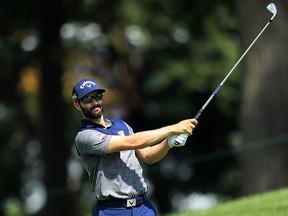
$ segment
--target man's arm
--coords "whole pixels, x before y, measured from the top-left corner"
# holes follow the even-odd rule
[[[167,139],[156,145],[150,146],[143,149],[137,149],[136,152],[137,157],[146,163],[150,165],[155,163],[159,161],[164,158],[171,148],[169,146],[167,142]]]
[[[141,132],[136,133],[129,136],[112,136],[108,146],[108,153],[118,152],[124,150],[131,150],[142,149],[149,146],[153,146],[154,145],[162,142],[169,136],[174,134],[187,133],[191,135],[194,128],[197,123],[197,119],[188,119],[180,122],[176,124],[168,126],[153,130]]]

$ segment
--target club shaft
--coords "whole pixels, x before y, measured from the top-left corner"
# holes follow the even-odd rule
[[[238,60],[225,77],[219,85],[214,91],[208,99],[195,116],[195,117],[193,118],[198,119],[202,113],[214,97],[220,89],[231,74],[244,57],[254,44],[261,35],[272,21],[272,19],[275,17],[273,16],[267,23],[264,27],[252,42],[246,50]]]
[[[212,94],[202,107],[195,116],[195,117],[193,118],[198,119],[202,113],[214,97],[223,85],[230,75],[240,62],[247,53],[257,40],[267,27],[272,21],[273,19],[276,15],[277,11],[276,6],[272,3],[268,5],[267,8],[273,15],[268,22],[256,37],[249,46],[239,59],[226,76]],[[180,137],[178,136],[182,136],[182,138],[186,138],[187,139],[189,135],[188,133],[184,133],[177,136],[175,140],[176,140]]]

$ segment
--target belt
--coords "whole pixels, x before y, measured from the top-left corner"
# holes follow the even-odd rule
[[[146,194],[143,195],[127,199],[117,199],[115,198],[107,200],[99,200],[97,201],[97,205],[100,205],[102,207],[109,207],[113,208],[118,207],[133,207],[138,206],[142,204],[148,200],[148,198]]]

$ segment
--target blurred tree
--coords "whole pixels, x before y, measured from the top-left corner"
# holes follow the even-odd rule
[[[279,0],[276,5],[278,9],[278,13],[273,22],[257,42],[247,57],[243,65],[242,82],[241,124],[241,129],[244,143],[251,145],[260,139],[269,144],[263,148],[246,151],[241,154],[240,161],[242,172],[242,185],[244,194],[250,194],[287,186],[288,184],[287,161],[288,142],[284,135],[287,136],[288,126],[287,121],[288,115],[287,111],[288,105],[285,101],[288,96],[288,91],[286,87],[286,81],[288,80],[287,67],[287,61],[288,55],[286,51],[286,40],[288,33],[286,28],[288,17],[284,9],[288,7],[287,1]],[[237,5],[239,16],[239,30],[241,28],[243,49],[252,41],[251,35],[257,34],[266,19],[273,15],[264,9],[267,2],[259,0],[257,1],[237,1]]]
[[[30,10],[29,2],[5,1],[0,2],[0,23],[1,27],[0,40],[0,91],[2,92],[0,95],[0,138],[1,142],[0,153],[0,167],[1,171],[0,178],[0,215],[3,215],[3,206],[11,200],[16,200],[16,202],[23,203],[22,195],[25,194],[23,187],[23,181],[25,181],[25,171],[27,164],[27,149],[26,143],[32,139],[33,125],[27,114],[27,110],[22,107],[24,101],[20,85],[20,72],[30,59],[30,55],[23,55],[21,47],[21,42],[26,34],[25,29],[29,20],[28,16],[24,16],[22,8],[27,8],[26,13],[32,15],[35,11]],[[13,7],[17,5],[20,7]]]
[[[63,70],[62,66],[63,58],[63,54],[60,35],[60,28],[63,23],[63,6],[61,0],[43,0],[41,6],[42,21],[40,29],[41,47],[40,51],[41,55],[41,80],[40,84],[41,92],[40,96],[41,110],[41,121],[39,122],[41,126],[41,140],[43,148],[43,160],[45,167],[44,181],[48,194],[48,200],[43,211],[42,215],[76,215],[76,212],[72,203],[72,196],[67,193],[66,180],[67,182],[67,169],[66,165],[70,154],[70,147],[65,138],[66,125],[65,122],[65,104],[61,93],[62,91],[62,78]]]

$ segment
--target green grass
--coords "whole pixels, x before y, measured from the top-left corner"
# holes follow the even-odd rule
[[[288,216],[288,189],[283,189],[281,190],[276,190],[274,191],[252,196],[244,197],[240,199],[219,204],[213,207],[206,210],[190,212],[174,214],[170,214],[166,216],[228,216]]]

